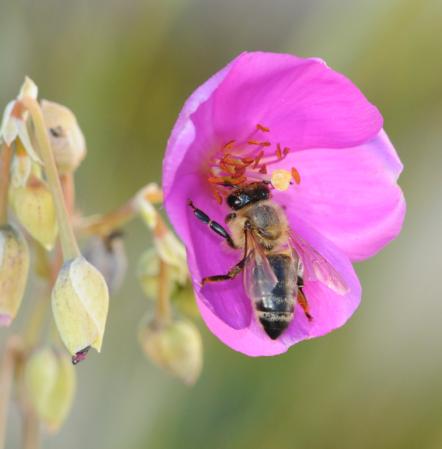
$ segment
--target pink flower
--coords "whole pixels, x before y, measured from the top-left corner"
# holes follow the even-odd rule
[[[373,256],[399,234],[405,211],[405,201],[396,181],[402,169],[402,164],[382,127],[383,119],[379,112],[348,79],[332,70],[320,59],[303,59],[291,55],[254,52],[240,55],[196,90],[184,105],[170,137],[163,165],[163,184],[166,209],[173,225],[187,248],[188,262],[201,314],[210,330],[223,342],[235,350],[251,356],[275,355],[286,351],[288,347],[302,340],[321,336],[343,325],[358,307],[362,290],[351,263]],[[309,320],[299,304],[295,305],[294,318],[278,338],[270,339],[255,315],[253,304],[241,275],[229,281],[199,285],[204,277],[227,273],[242,257],[243,250],[229,248],[218,235],[197,219],[188,204],[189,200],[216,222],[223,223],[227,214],[232,212],[225,199],[238,185],[245,186],[252,182],[266,182],[271,191],[271,201],[283,207],[290,231],[307,244],[306,259],[319,253],[339,276],[345,288],[341,289],[321,280],[308,260],[304,260],[304,291],[313,319]],[[287,172],[292,175],[291,186],[287,186]],[[236,233],[226,225],[227,232]]]

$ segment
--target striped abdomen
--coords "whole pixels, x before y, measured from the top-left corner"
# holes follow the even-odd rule
[[[270,265],[277,278],[277,284],[268,289],[268,284],[263,279],[263,274],[258,265],[253,271],[251,280],[253,285],[248,289],[255,308],[256,314],[266,333],[272,339],[278,338],[294,318],[294,312],[295,300],[297,293],[297,272],[295,262],[293,258],[285,254],[268,255],[267,258]]]

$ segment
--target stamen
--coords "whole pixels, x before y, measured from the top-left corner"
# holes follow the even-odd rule
[[[214,196],[216,201],[221,205],[223,201],[223,199],[222,197],[216,188],[212,188],[212,192]]]
[[[253,138],[257,132],[270,132],[269,128],[261,124],[256,124],[256,130],[249,134],[249,140],[243,141],[231,140],[224,144],[211,161],[208,177],[212,192],[216,201],[221,204],[229,193],[228,189],[254,182],[264,182],[269,184],[277,190],[283,191],[293,184],[300,184],[301,178],[297,169],[293,167],[289,170],[281,169],[272,170],[270,167],[274,164],[279,164],[288,154],[292,150],[288,147],[283,147],[280,142],[276,144],[276,149],[272,149],[272,143],[268,140],[261,140]],[[266,176],[269,172],[270,176]]]
[[[276,155],[279,160],[283,159],[282,158],[282,152],[280,143],[278,143],[277,146]]]
[[[228,141],[223,147],[223,149],[228,150],[228,149],[232,149],[234,145],[235,141],[233,138],[232,140]]]
[[[260,161],[264,155],[264,151],[262,149],[258,154],[255,159],[255,162],[252,168],[254,168],[254,169],[258,167]]]
[[[293,179],[297,185],[299,185],[301,181],[301,179],[300,175],[298,171],[295,167],[292,167],[291,170],[291,174]]]
[[[270,132],[270,129],[269,128],[264,126],[260,124],[257,124],[256,126],[258,130],[262,131],[263,132]]]

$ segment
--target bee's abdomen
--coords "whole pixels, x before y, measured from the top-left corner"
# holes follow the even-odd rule
[[[272,291],[267,294],[263,294],[259,297],[255,297],[255,306],[256,314],[266,333],[272,339],[277,339],[293,320],[296,291],[296,272],[293,263],[293,259],[285,255],[272,255],[268,256],[269,262],[278,280]]]

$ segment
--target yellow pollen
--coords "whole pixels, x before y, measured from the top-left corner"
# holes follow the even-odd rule
[[[280,191],[284,191],[288,189],[290,185],[292,177],[291,173],[289,171],[282,169],[277,169],[272,172],[271,179],[271,183],[276,190]]]

